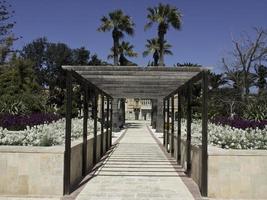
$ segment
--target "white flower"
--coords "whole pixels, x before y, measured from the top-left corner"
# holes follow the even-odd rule
[[[59,145],[64,143],[65,135],[65,127],[66,123],[64,118],[49,124],[44,124],[38,125],[31,127],[27,126],[25,130],[21,131],[9,131],[0,127],[0,145],[12,145],[35,146],[44,146]],[[79,138],[83,135],[83,119],[74,118],[72,121],[72,140]],[[88,135],[93,133],[94,124],[92,120],[88,120]],[[98,121],[97,125],[97,129],[100,130],[100,124]]]
[[[237,149],[267,149],[267,126],[263,129],[255,128],[257,129],[248,128],[244,130],[231,127],[227,125],[221,126],[223,125],[216,125],[212,123],[208,123],[208,140],[209,144],[220,147],[228,149],[228,148]],[[191,125],[192,139],[191,138],[192,143],[197,145],[201,144],[201,140],[202,136],[201,137],[202,124],[201,120],[194,120]],[[186,120],[182,120],[181,127],[181,133],[183,138],[186,139]],[[175,123],[175,128],[177,131],[177,123]]]

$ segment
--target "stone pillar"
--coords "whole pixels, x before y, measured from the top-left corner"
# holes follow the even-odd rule
[[[119,119],[119,111],[118,106],[119,100],[118,98],[114,98],[112,101],[112,110],[113,108],[112,117],[112,131],[114,132],[118,132],[120,131],[119,124],[120,126]]]
[[[121,99],[123,98],[119,99],[120,103],[118,104],[120,104],[119,111],[119,127],[123,127],[125,124],[125,99]]]
[[[156,132],[161,132],[162,134],[163,130],[163,99],[159,98],[158,100],[157,98],[157,109],[156,124]]]
[[[157,99],[152,99],[154,100],[151,100],[152,104],[152,108],[151,111],[152,109],[151,116],[151,122],[152,128],[156,128],[157,114]]]

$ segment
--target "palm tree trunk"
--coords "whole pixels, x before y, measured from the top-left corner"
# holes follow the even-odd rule
[[[159,66],[164,66],[164,51],[163,53],[164,49],[163,49],[164,47],[164,35],[163,33],[159,33]]]
[[[113,51],[114,55],[114,64],[115,66],[119,65],[118,53],[119,43],[119,39],[118,34],[116,29],[114,29],[112,33],[113,39],[113,43],[114,53]]]

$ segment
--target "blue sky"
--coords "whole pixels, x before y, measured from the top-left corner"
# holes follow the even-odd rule
[[[155,26],[148,31],[144,31],[144,25],[146,22],[146,8],[150,6],[155,6],[160,2],[174,5],[181,10],[183,17],[182,29],[178,31],[171,29],[167,33],[166,38],[173,46],[172,50],[174,55],[165,57],[165,64],[171,66],[178,62],[182,63],[187,62],[197,63],[207,67],[213,68],[216,72],[220,71],[220,59],[232,49],[231,40],[232,37],[238,38],[245,31],[252,33],[252,27],[259,27],[267,28],[267,0],[178,0],[92,0],[9,0],[16,13],[14,18],[17,23],[13,32],[23,38],[16,42],[15,47],[19,48],[36,38],[46,36],[49,41],[66,43],[72,48],[76,48],[84,46],[91,52],[99,55],[99,57],[106,60],[112,43],[111,33],[100,33],[96,31],[100,23],[100,18],[115,9],[121,9],[127,14],[131,16],[136,24],[134,37],[125,37],[126,40],[134,44],[136,50],[139,54],[138,58],[130,59],[140,65],[146,65],[150,59],[152,61],[151,55],[143,59],[142,54],[146,40],[156,36],[157,32]]]

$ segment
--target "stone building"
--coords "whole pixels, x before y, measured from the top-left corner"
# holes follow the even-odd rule
[[[147,99],[140,99],[134,98],[136,99],[129,99],[129,97],[126,101],[125,108],[126,120],[151,120],[151,111],[152,107],[151,100]]]

